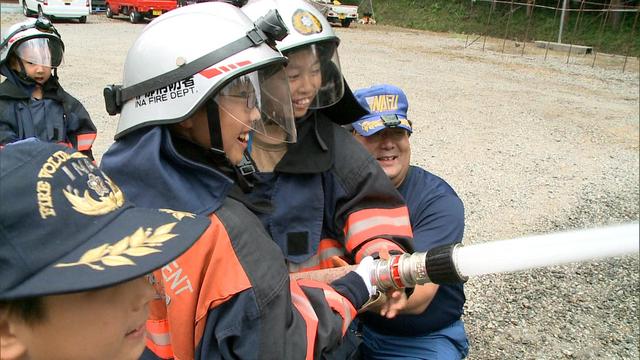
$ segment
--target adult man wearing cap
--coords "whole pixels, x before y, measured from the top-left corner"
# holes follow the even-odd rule
[[[145,346],[145,323],[147,319],[149,302],[155,298],[155,292],[145,275],[170,262],[190,247],[209,225],[209,219],[166,209],[143,209],[135,207],[125,199],[120,189],[85,156],[64,146],[32,140],[25,140],[8,145],[0,150],[0,294],[0,358],[8,359],[138,359]]]
[[[408,204],[416,251],[427,251],[434,247],[462,241],[464,227],[464,205],[453,189],[441,178],[419,167],[410,165],[411,148],[409,138],[412,132],[412,122],[407,118],[408,102],[406,96],[400,88],[389,85],[376,85],[371,87],[358,90],[354,93],[359,102],[369,113],[352,124],[352,131],[356,139],[373,155]],[[396,359],[400,358],[423,359],[460,359],[467,355],[468,343],[461,318],[465,297],[462,284],[446,285],[426,284],[416,288],[402,314],[394,319],[387,319],[372,313],[362,314],[363,332],[362,351],[365,359]]]

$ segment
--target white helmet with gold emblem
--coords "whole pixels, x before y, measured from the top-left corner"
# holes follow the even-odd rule
[[[241,9],[252,19],[257,19],[269,9],[276,9],[289,30],[289,35],[276,43],[277,48],[286,56],[291,58],[303,52],[309,52],[317,61],[318,67],[315,71],[320,71],[322,80],[320,87],[317,94],[309,107],[311,109],[317,109],[331,106],[337,103],[342,97],[344,93],[344,83],[337,48],[339,44],[339,39],[334,32],[329,23],[319,10],[305,0],[251,0]]]

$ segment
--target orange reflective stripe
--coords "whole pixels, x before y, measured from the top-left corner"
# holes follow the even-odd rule
[[[73,145],[69,142],[60,141],[60,142],[57,143],[57,144],[69,147],[69,148],[73,148]]]
[[[337,293],[333,289],[327,290],[325,288],[324,293],[325,297],[331,308],[338,312],[343,319],[342,328],[342,336],[344,336],[349,326],[353,320],[356,315],[356,310],[354,306],[348,301],[344,297]]]
[[[290,285],[292,302],[303,318],[306,324],[307,350],[305,360],[313,360],[315,345],[315,341],[318,324],[318,319],[310,302],[296,281],[291,278]]]
[[[327,284],[308,279],[300,279],[298,281],[299,285],[318,288],[322,288],[326,299],[329,306],[341,316],[343,320],[342,325],[342,335],[344,336],[350,324],[353,320],[357,312],[354,306],[344,297],[337,292]]]
[[[365,257],[371,255],[375,253],[380,253],[384,249],[390,252],[395,251],[402,253],[407,252],[397,244],[387,239],[376,239],[366,242],[359,250],[355,257],[357,264]]]
[[[322,239],[319,245],[319,256],[320,260],[319,267],[321,269],[333,268],[335,266],[331,259],[336,256],[345,259],[346,250],[341,242],[330,238],[325,238],[327,239]]]
[[[170,359],[174,358],[170,335],[170,330],[168,320],[164,319],[162,320],[147,320],[146,325],[147,334],[146,337],[146,345],[154,354],[163,359]]]
[[[93,142],[94,142],[97,135],[96,133],[90,133],[86,134],[81,134],[77,135],[77,139],[78,149],[79,151],[83,151],[91,149]]]
[[[398,208],[388,209],[366,209],[355,212],[349,215],[344,230],[346,237],[346,249],[351,252],[367,240],[385,235],[412,237],[411,226],[407,207],[403,206]]]
[[[331,260],[332,257],[337,256],[345,256],[345,251],[344,246],[336,240],[329,238],[320,240],[317,253],[306,261],[298,264],[294,263],[289,263],[288,265],[290,273],[309,271],[329,268],[333,267]]]

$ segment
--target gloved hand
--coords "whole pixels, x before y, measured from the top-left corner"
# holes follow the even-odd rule
[[[363,280],[366,286],[370,296],[374,296],[377,292],[376,286],[373,285],[371,281],[371,275],[375,267],[375,260],[370,256],[365,256],[358,265],[355,271]]]

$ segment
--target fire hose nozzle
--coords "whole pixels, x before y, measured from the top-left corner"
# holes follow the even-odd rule
[[[439,246],[426,252],[419,252],[411,254],[393,255],[386,259],[376,259],[370,275],[371,283],[384,292],[389,290],[422,285],[429,282],[438,284],[465,283],[469,276],[519,271],[574,262],[630,255],[637,256],[640,250],[639,233],[640,228],[637,222],[593,229],[585,229],[496,241],[492,241],[464,246],[460,244]],[[318,270],[322,276],[311,271],[300,277],[313,278],[326,282],[332,281],[346,273],[344,269],[336,269]],[[354,266],[345,269],[354,270]]]
[[[461,275],[455,265],[455,254],[460,244],[450,244],[431,249],[427,252],[418,252],[411,254],[392,255],[389,259],[378,259],[372,272],[371,277],[372,284],[376,286],[380,291],[384,292],[388,290],[409,287],[413,287],[427,283],[434,283],[438,284],[451,283],[463,283],[467,281],[468,277]]]

